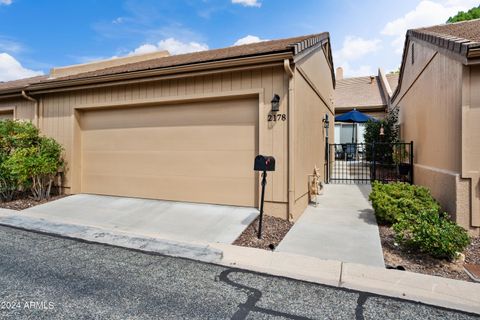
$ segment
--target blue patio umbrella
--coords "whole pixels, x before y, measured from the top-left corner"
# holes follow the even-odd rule
[[[337,116],[335,117],[335,121],[338,122],[353,123],[351,124],[360,123],[364,123],[369,121],[369,120],[373,121],[377,121],[376,119],[359,111],[358,111],[354,108],[353,110]],[[352,133],[352,144],[354,141],[354,134],[355,130],[353,130]]]

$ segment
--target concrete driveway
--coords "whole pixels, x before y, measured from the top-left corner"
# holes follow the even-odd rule
[[[258,210],[253,208],[189,203],[131,198],[80,194],[71,196],[21,211],[20,215],[43,219],[51,223],[70,224],[101,228],[108,230],[124,232],[169,240],[203,243],[219,242],[231,244],[258,215]]]

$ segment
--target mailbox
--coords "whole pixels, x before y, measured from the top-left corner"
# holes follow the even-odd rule
[[[275,171],[275,161],[274,157],[270,156],[266,156],[258,155],[255,159],[254,166],[254,170],[257,171]]]

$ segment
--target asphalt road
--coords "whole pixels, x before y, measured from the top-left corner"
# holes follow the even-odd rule
[[[146,254],[119,248],[87,243],[8,228],[0,226],[0,318],[23,319],[383,319],[479,319],[476,316],[410,302],[277,277],[265,275],[177,258]]]

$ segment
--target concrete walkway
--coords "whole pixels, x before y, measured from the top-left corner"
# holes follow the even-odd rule
[[[336,260],[373,266],[384,267],[384,263],[378,228],[372,207],[368,201],[368,195],[370,191],[370,185],[340,185],[330,184],[325,186],[324,194],[320,196],[318,207],[309,206],[276,249],[278,251],[310,256],[330,260]]]
[[[151,237],[180,241],[203,243],[213,243],[217,242],[231,244],[258,215],[258,210],[253,208],[190,203],[132,198],[79,194],[30,208],[19,212],[19,216],[40,219],[50,223],[85,226],[99,228]]]

